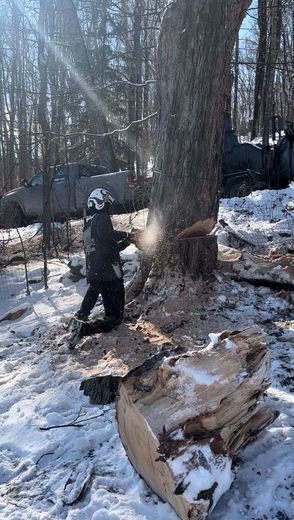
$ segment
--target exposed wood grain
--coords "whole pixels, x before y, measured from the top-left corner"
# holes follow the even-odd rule
[[[263,395],[270,382],[269,375],[269,360],[265,338],[256,326],[241,332],[231,333],[226,331],[220,334],[213,344],[198,351],[192,351],[155,360],[150,364],[131,372],[119,382],[117,404],[117,417],[120,435],[130,461],[152,489],[173,507],[182,520],[203,519],[224,491],[229,487],[232,477],[230,468],[233,457],[259,434],[276,416],[263,401]]]

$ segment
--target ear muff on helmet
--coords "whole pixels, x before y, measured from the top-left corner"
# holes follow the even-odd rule
[[[97,188],[90,195],[87,202],[87,207],[90,209],[98,211],[102,210],[105,206],[106,204],[110,204],[111,205],[114,201],[114,199],[108,190]]]

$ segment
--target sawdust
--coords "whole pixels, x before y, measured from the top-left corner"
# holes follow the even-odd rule
[[[208,235],[213,229],[215,227],[216,221],[214,217],[212,217],[204,220],[198,221],[193,224],[182,231],[176,236],[177,239],[181,239],[191,237],[201,236],[204,235]]]
[[[99,375],[104,375],[109,374],[122,377],[131,370],[140,365],[151,356],[160,352],[173,345],[171,338],[165,334],[153,323],[140,318],[132,324],[124,323],[109,333],[99,334],[83,338],[79,343],[72,355],[72,360],[84,378],[89,378],[97,374],[97,368],[99,364]],[[59,355],[55,359],[55,365],[61,365],[64,361],[64,351],[59,349]]]
[[[231,331],[244,329],[257,323],[272,334],[280,334],[284,322],[286,331],[291,329],[289,302],[289,295],[287,291],[273,292],[263,286],[259,289],[244,282],[240,283],[233,281],[227,271],[221,268],[208,280],[193,281],[187,277],[185,279],[175,276],[161,280],[164,290],[158,284],[158,292],[153,293],[147,300],[140,298],[127,305],[124,323],[110,333],[93,335],[80,341],[72,356],[72,362],[83,378],[87,379],[101,373],[123,376],[133,368],[140,365],[151,356],[165,349],[180,348],[191,350],[204,348],[210,342],[209,335],[225,330]],[[65,353],[60,350],[54,362],[63,364],[67,360]],[[276,310],[268,307],[267,297],[271,303],[275,297],[278,303]],[[267,318],[268,310],[271,318]]]

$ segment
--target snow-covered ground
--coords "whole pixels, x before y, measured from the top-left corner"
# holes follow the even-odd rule
[[[261,248],[266,247],[277,246],[294,238],[294,202],[293,198],[294,188],[294,182],[291,188],[277,191],[275,190],[266,190],[253,192],[249,196],[240,198],[224,199],[221,202],[219,214],[219,220],[223,219],[228,224],[237,229],[244,234],[244,238],[250,237],[250,242],[256,246]]]
[[[18,240],[20,233],[23,240],[29,240],[35,236],[41,233],[42,229],[42,224],[38,223],[35,223],[30,225],[26,227],[20,228],[19,230],[15,229],[10,229],[6,230],[2,229],[0,231],[0,238],[1,242],[3,242],[13,240]]]
[[[38,261],[29,263],[29,276],[36,281],[31,287],[31,295],[26,297],[22,266],[9,266],[0,273],[0,319],[10,309],[28,307],[24,315],[17,320],[0,322],[1,390],[0,411],[0,518],[12,520],[177,520],[177,516],[170,507],[153,494],[136,473],[128,461],[118,435],[114,406],[94,407],[79,389],[82,377],[72,355],[52,340],[52,331],[60,326],[78,307],[86,288],[85,279],[75,283],[71,280],[66,262],[51,260],[49,264],[49,288],[46,292],[38,281],[41,265]],[[293,353],[294,331],[290,321],[290,302],[268,288],[248,286],[220,277],[216,283],[219,296],[213,303],[215,312],[220,310],[235,330],[241,323],[259,323],[267,333],[272,360],[273,382],[267,393],[267,398],[280,414],[277,420],[251,445],[242,453],[236,469],[236,477],[230,490],[223,496],[210,516],[211,520],[289,520],[294,518],[294,490],[293,427],[294,423],[293,370]],[[284,244],[293,238],[293,199],[294,187],[278,192],[257,192],[243,199],[224,200],[221,205],[220,216],[226,223],[251,236],[264,238],[263,245]],[[127,284],[138,266],[138,251],[131,245],[123,254]],[[36,227],[22,231],[30,237],[37,231]],[[226,238],[223,230],[222,241]]]

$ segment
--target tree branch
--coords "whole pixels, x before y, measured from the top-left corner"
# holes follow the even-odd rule
[[[48,431],[48,430],[61,428],[68,427],[81,427],[85,425],[83,423],[90,420],[98,418],[103,415],[104,415],[104,413],[98,414],[100,415],[92,416],[84,419],[76,420],[81,416],[80,411],[78,415],[71,423],[68,423],[60,425],[56,425],[45,427],[39,427],[39,430],[42,431]]]

